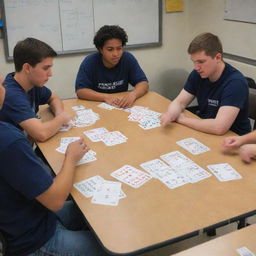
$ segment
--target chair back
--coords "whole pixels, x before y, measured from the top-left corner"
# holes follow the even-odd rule
[[[249,111],[248,115],[251,120],[252,120],[253,124],[253,130],[255,130],[256,128],[256,89],[250,88],[249,89]]]
[[[0,231],[0,254],[1,256],[5,256],[6,248],[6,241],[2,233]]]

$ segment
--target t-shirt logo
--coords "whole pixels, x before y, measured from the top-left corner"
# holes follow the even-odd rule
[[[115,89],[119,86],[122,86],[124,84],[124,80],[119,80],[121,81],[117,81],[110,83],[98,83],[98,88],[100,89],[107,90],[111,90]]]
[[[208,105],[211,106],[217,107],[219,105],[219,101],[217,100],[212,99],[208,99]]]

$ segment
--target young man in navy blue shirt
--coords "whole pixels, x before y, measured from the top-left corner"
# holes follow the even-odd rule
[[[44,141],[56,134],[61,126],[68,123],[70,121],[70,117],[64,110],[62,102],[58,96],[52,92],[46,87],[44,85],[52,75],[53,58],[58,54],[47,44],[39,40],[32,38],[28,38],[17,43],[14,49],[13,55],[15,67],[15,73],[8,74],[4,82],[6,89],[6,94],[2,109],[0,112],[0,121],[8,122],[22,129],[33,139],[39,141]],[[36,116],[39,106],[44,104],[49,104],[51,110],[55,116],[51,121],[43,122]]]
[[[76,79],[76,91],[78,98],[87,100],[102,101],[118,107],[127,107],[132,106],[136,99],[144,95],[148,90],[148,81],[143,71],[134,56],[130,53],[123,50],[124,47],[128,40],[127,34],[121,27],[113,25],[111,26],[105,25],[99,29],[94,38],[94,44],[98,51],[99,52],[87,56],[81,64]],[[127,91],[130,83],[134,88],[132,91],[128,92],[122,97],[118,97],[112,93],[114,93]]]
[[[0,121],[0,160],[1,164],[0,173],[0,200],[1,204],[0,217],[0,230],[7,242],[6,255],[11,256],[25,256],[50,255],[61,256],[65,255],[76,256],[95,256],[106,255],[102,250],[89,230],[82,230],[84,227],[80,213],[71,202],[66,200],[73,186],[73,180],[75,173],[76,164],[89,149],[82,139],[70,144],[67,149],[62,167],[60,171],[54,179],[43,167],[34,152],[27,138],[21,130],[9,123]],[[0,85],[0,109],[2,106],[6,93],[1,80]]]
[[[248,117],[248,85],[243,75],[233,67],[223,61],[223,54],[222,45],[218,37],[210,33],[204,33],[199,35],[193,40],[189,46],[188,51],[194,64],[194,69],[190,74],[183,89],[180,93],[169,106],[167,112],[161,116],[162,125],[165,126],[171,122],[174,121],[199,131],[217,135],[222,135],[231,130],[240,135],[248,133],[251,129]],[[201,119],[190,117],[184,113],[184,109],[192,102],[194,98],[197,98]]]

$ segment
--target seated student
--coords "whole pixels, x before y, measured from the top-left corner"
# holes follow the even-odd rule
[[[87,100],[102,101],[118,107],[129,107],[134,103],[136,99],[144,95],[148,90],[148,81],[143,71],[134,56],[130,53],[123,50],[123,48],[128,40],[126,32],[120,26],[111,26],[105,25],[99,29],[94,38],[94,44],[98,51],[99,52],[87,56],[81,64],[76,79],[76,91],[78,98]],[[130,84],[135,88],[120,99],[112,93],[128,91],[128,84]]]
[[[210,33],[203,33],[194,38],[188,48],[188,52],[194,65],[194,69],[190,74],[183,89],[180,93],[169,106],[167,112],[161,116],[162,125],[164,126],[173,121],[177,122],[199,131],[217,135],[224,135],[229,129],[240,135],[248,133],[251,129],[248,117],[248,88],[246,80],[240,72],[230,65],[223,61],[223,54],[222,45],[218,37]],[[201,119],[189,117],[184,113],[184,109],[190,104],[196,96],[200,111],[199,115]]]
[[[54,180],[42,166],[34,152],[28,140],[22,131],[9,123],[0,121],[0,159],[1,163],[0,174],[0,200],[1,204],[0,219],[0,230],[7,242],[6,255],[11,256],[65,255],[88,256],[107,255],[102,250],[92,235],[89,230],[80,230],[83,222],[79,212],[70,201],[65,201],[72,188],[76,162],[89,150],[82,138],[72,143],[68,146],[62,168]],[[1,82],[0,87],[0,109],[5,95],[5,90]]]
[[[64,111],[62,102],[57,95],[53,93],[46,87],[44,85],[52,74],[53,59],[56,55],[56,52],[47,44],[39,40],[32,38],[28,38],[19,42],[15,46],[13,55],[15,67],[15,73],[8,74],[4,82],[6,89],[6,95],[2,110],[0,112],[0,121],[8,122],[22,129],[33,139],[39,141],[44,141],[56,134],[60,127],[70,121],[70,116]],[[55,117],[51,121],[43,122],[36,116],[39,106],[48,103]]]
[[[252,132],[242,136],[232,136],[225,138],[223,142],[222,147],[225,152],[228,152],[233,150],[238,149],[239,153],[241,158],[244,162],[249,163],[253,160],[252,159],[256,157],[256,130],[252,131]]]

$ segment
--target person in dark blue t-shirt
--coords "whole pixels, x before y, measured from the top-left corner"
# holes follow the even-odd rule
[[[128,40],[127,34],[121,27],[113,25],[112,26],[106,25],[99,29],[94,38],[94,44],[98,51],[99,52],[87,56],[81,64],[76,79],[76,91],[78,98],[88,100],[103,101],[109,104],[119,107],[129,107],[134,103],[136,99],[144,95],[148,90],[148,81],[143,71],[134,56],[128,52],[124,52],[123,48]],[[122,97],[118,97],[112,94],[114,93],[127,91],[130,83],[134,88],[132,91],[128,92]]]
[[[1,164],[0,173],[0,200],[1,204],[0,217],[0,230],[7,242],[6,255],[11,256],[62,255],[95,256],[106,255],[100,247],[90,232],[84,229],[85,224],[80,213],[71,202],[66,200],[72,188],[76,164],[80,159],[88,150],[88,148],[82,139],[70,144],[67,149],[63,165],[57,176],[53,179],[47,170],[46,171],[35,154],[28,140],[22,131],[9,123],[0,121],[0,160]],[[0,82],[0,109],[6,94],[5,89]]]
[[[2,110],[0,112],[0,121],[8,122],[20,128],[25,130],[28,135],[35,140],[44,141],[56,134],[60,127],[70,121],[70,117],[64,110],[62,102],[58,96],[52,92],[46,87],[44,85],[52,74],[51,70],[53,63],[53,59],[57,54],[49,45],[39,40],[32,38],[28,38],[17,43],[14,49],[13,55],[15,67],[15,73],[8,74],[4,82],[6,89],[6,95]],[[39,106],[44,104],[49,104],[51,110],[55,116],[51,121],[43,122],[36,116]]]
[[[190,74],[183,89],[180,93],[169,106],[167,112],[161,116],[162,125],[164,126],[173,121],[177,122],[199,131],[217,135],[224,135],[229,129],[240,135],[248,133],[251,129],[250,122],[248,118],[248,96],[249,94],[247,82],[243,75],[233,67],[223,61],[223,54],[222,45],[218,37],[210,33],[204,33],[197,36],[189,45],[188,51],[194,64],[194,69]],[[196,96],[198,102],[200,119],[189,116],[184,113],[184,109],[192,102]]]

